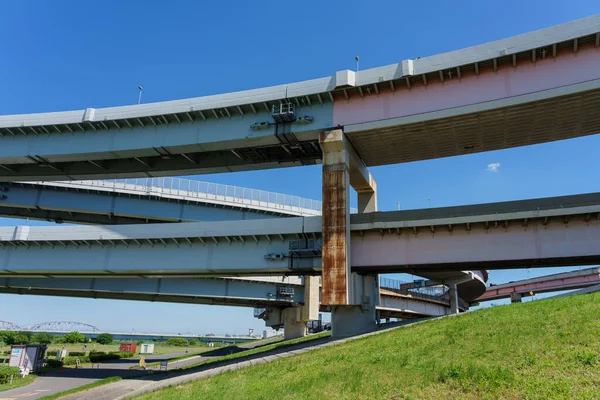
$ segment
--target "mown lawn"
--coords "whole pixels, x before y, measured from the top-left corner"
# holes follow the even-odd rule
[[[15,377],[12,384],[8,383],[2,384],[0,384],[0,392],[14,389],[31,384],[37,377],[37,375],[31,374],[30,374],[23,378],[21,378]]]
[[[502,306],[479,310],[453,318],[434,320],[286,359],[226,373],[190,384],[166,389],[140,397],[144,399],[322,399],[552,399],[600,399],[600,293]]]

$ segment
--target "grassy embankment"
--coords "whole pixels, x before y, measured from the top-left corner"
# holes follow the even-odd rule
[[[156,399],[263,399],[267,398],[294,399],[324,398],[347,399],[432,399],[448,398],[471,399],[489,398],[528,399],[600,399],[600,293],[595,293],[484,309],[452,318],[433,320],[286,359],[226,373],[190,384],[162,390],[140,397],[145,400]]]

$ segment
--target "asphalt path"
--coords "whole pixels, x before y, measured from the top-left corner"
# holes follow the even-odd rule
[[[8,400],[33,399],[55,393],[61,392],[92,383],[98,380],[114,376],[129,377],[144,376],[148,374],[148,371],[140,370],[130,370],[129,368],[139,364],[139,359],[122,360],[106,363],[100,363],[96,369],[88,365],[78,369],[72,368],[65,368],[61,370],[53,370],[37,378],[33,383],[16,389],[0,392],[0,400]],[[147,363],[173,358],[186,355],[185,351],[174,353],[153,356],[145,358]],[[186,361],[190,364],[196,362],[199,356],[195,356],[190,360],[181,360]],[[178,368],[186,364],[176,364]]]

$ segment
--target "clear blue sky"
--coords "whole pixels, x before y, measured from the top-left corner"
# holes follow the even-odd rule
[[[144,86],[143,102],[161,101],[241,90],[328,76],[338,70],[354,68],[354,56],[359,54],[361,69],[369,68],[471,46],[588,16],[600,12],[598,0],[510,0],[499,2],[468,2],[330,1],[284,2],[278,1],[166,2],[148,1],[69,2],[23,1],[0,2],[0,114],[44,112],[132,104],[137,102],[137,85]],[[402,209],[427,207],[429,197],[432,207],[572,194],[600,191],[599,173],[600,136],[507,150],[371,169],[378,183],[380,210],[393,210],[400,201]],[[51,320],[75,320],[94,324],[104,329],[231,333],[247,333],[247,328],[264,329],[261,321],[253,319],[251,309],[134,302],[0,295],[0,318],[24,325]],[[317,199],[321,197],[320,166],[208,176],[199,179],[291,194]],[[491,281],[498,283],[527,277],[526,271],[492,272]],[[486,170],[489,163],[501,163],[496,173]],[[23,220],[0,220],[0,224],[24,224]],[[531,276],[557,271],[530,270]]]

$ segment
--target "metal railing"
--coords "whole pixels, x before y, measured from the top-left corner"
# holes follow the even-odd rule
[[[448,289],[443,286],[433,286],[413,288],[404,289],[400,286],[407,284],[412,283],[384,277],[380,277],[380,288],[398,291],[404,294],[419,295],[424,295],[430,297],[439,298],[443,298],[446,294]]]
[[[258,207],[275,211],[290,212],[301,215],[320,215],[322,210],[322,201],[309,199],[283,194],[235,186],[178,178],[162,177],[158,178],[124,179],[104,180],[59,181],[54,183],[62,185],[73,185],[95,188],[101,187],[110,189],[131,191],[147,195],[158,194],[170,194],[243,205],[251,207]],[[51,185],[53,183],[37,182],[39,184]],[[353,208],[351,211],[356,212]]]

